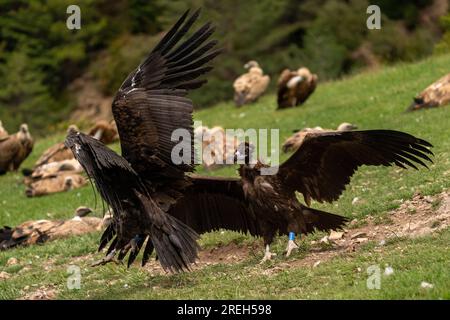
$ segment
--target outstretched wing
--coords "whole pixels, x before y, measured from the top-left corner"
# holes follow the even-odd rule
[[[300,146],[292,156],[281,165],[277,174],[287,186],[303,194],[305,201],[309,204],[311,198],[320,202],[331,202],[338,199],[349,182],[351,177],[360,165],[377,165],[389,166],[396,165],[404,168],[411,167],[417,169],[417,164],[427,167],[426,161],[432,162],[428,155],[434,154],[427,148],[433,146],[428,142],[403,132],[388,130],[369,130],[367,131],[307,133]]]
[[[210,41],[206,42],[214,30],[210,23],[204,25],[183,42],[179,43],[199,16],[199,10],[188,18],[188,10],[163,38],[137,69],[128,76],[117,93],[112,106],[113,114],[117,124],[121,142],[122,154],[131,164],[141,177],[156,176],[179,178],[186,172],[193,171],[194,167],[192,101],[186,97],[189,90],[197,88],[207,82],[197,78],[213,69],[207,63],[219,54],[221,50],[214,50],[217,41]],[[177,129],[181,129],[188,137],[182,141],[183,150],[187,150],[190,154],[184,157],[184,163],[174,164],[171,155],[173,148],[179,141],[171,141],[172,133]]]
[[[229,230],[245,233],[249,232],[253,236],[261,236],[260,231],[257,226],[255,215],[247,203],[242,187],[241,179],[229,178],[190,176],[192,185],[185,190],[184,195],[170,210],[169,213],[199,233],[203,233],[218,230],[222,228]]]

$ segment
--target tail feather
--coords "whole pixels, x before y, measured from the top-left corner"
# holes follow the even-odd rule
[[[342,229],[349,220],[348,218],[338,215],[311,208],[304,208],[303,212],[306,222],[307,233],[311,233],[316,229],[320,231],[328,231],[333,230]]]
[[[195,263],[198,256],[199,245],[197,244],[198,234],[182,222],[171,216],[167,216],[167,228],[165,230],[155,227],[152,228],[150,239],[158,256],[163,269],[167,271],[174,272],[189,271],[191,264]]]

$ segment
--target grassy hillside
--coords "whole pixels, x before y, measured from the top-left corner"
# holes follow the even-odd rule
[[[278,239],[273,249],[280,255],[266,266],[256,264],[262,257],[259,240],[230,232],[207,234],[201,240],[203,247],[210,248],[232,242],[238,246],[256,246],[259,250],[251,250],[247,259],[236,264],[218,263],[183,275],[154,275],[148,270],[135,266],[128,270],[123,266],[112,265],[94,268],[88,266],[92,260],[101,258],[102,254],[95,254],[99,234],[60,240],[43,245],[0,252],[0,270],[12,276],[7,280],[0,280],[0,298],[6,299],[22,297],[31,290],[42,287],[53,289],[60,298],[258,298],[450,298],[450,279],[447,271],[450,260],[448,253],[449,230],[417,240],[400,240],[386,245],[382,251],[373,252],[371,242],[357,253],[333,259],[313,269],[295,266],[273,275],[266,273],[266,268],[297,261],[308,255],[307,240],[300,251],[287,260],[281,255],[286,239]],[[389,128],[409,132],[431,142],[436,156],[430,168],[418,171],[393,168],[362,168],[354,177],[350,186],[338,201],[329,205],[312,204],[359,220],[370,215],[382,221],[387,211],[398,206],[401,199],[410,199],[415,192],[432,195],[450,188],[450,160],[449,107],[412,113],[404,113],[413,96],[429,84],[449,71],[450,54],[415,64],[400,65],[372,73],[363,74],[339,81],[321,84],[303,107],[276,112],[275,96],[267,95],[256,104],[237,109],[229,102],[220,104],[213,108],[196,112],[195,118],[207,126],[220,125],[226,128],[279,128],[281,142],[295,129],[318,126],[333,128],[343,121],[355,123],[361,129]],[[9,174],[0,178],[0,225],[16,225],[28,219],[69,218],[79,205],[97,206],[97,215],[101,215],[101,203],[95,199],[90,186],[70,192],[41,198],[26,199],[20,174]],[[359,267],[364,268],[374,263],[391,264],[397,272],[380,290],[367,290],[365,284],[366,274],[354,270]],[[68,290],[66,286],[67,268],[72,263],[82,268],[82,286],[80,290]],[[36,149],[23,166],[30,167],[45,148],[62,139],[65,135],[59,134],[37,142]],[[208,173],[200,168],[199,172],[216,175],[235,175],[235,168],[231,167]],[[420,290],[419,285],[422,280],[434,282],[436,289],[429,291]],[[19,260],[19,265],[7,266],[7,260],[13,256]],[[355,197],[361,199],[355,206],[351,203]]]

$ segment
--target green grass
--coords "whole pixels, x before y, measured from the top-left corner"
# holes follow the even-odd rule
[[[78,298],[112,299],[117,298],[155,299],[184,298],[284,298],[288,299],[307,298],[368,298],[372,299],[439,298],[450,299],[450,283],[448,245],[450,238],[450,230],[417,240],[400,239],[378,249],[370,243],[360,251],[342,256],[320,264],[317,268],[293,267],[268,276],[264,271],[286,261],[280,256],[266,266],[257,265],[262,253],[253,251],[244,262],[237,264],[219,264],[189,273],[177,275],[154,275],[136,266],[128,270],[122,266],[113,265],[91,268],[88,263],[103,256],[96,253],[98,233],[75,238],[63,239],[42,245],[0,252],[0,272],[6,271],[12,276],[7,280],[0,280],[0,299],[14,299],[24,295],[24,288],[28,286],[28,292],[42,285],[56,287],[58,292],[57,298],[69,299]],[[360,169],[341,198],[333,204],[321,205],[313,202],[313,206],[360,219],[372,214],[380,224],[390,220],[385,212],[398,206],[401,199],[409,199],[416,192],[433,195],[450,188],[450,154],[449,107],[411,113],[404,113],[413,96],[448,71],[450,54],[412,64],[397,65],[374,73],[361,74],[339,81],[320,84],[313,96],[302,107],[276,112],[275,96],[265,95],[258,103],[238,109],[230,102],[220,104],[213,108],[196,112],[195,118],[209,126],[220,125],[226,128],[279,128],[281,142],[297,128],[318,126],[333,128],[343,121],[357,124],[360,129],[388,128],[405,131],[430,141],[434,146],[434,165],[420,171],[365,167]],[[100,200],[96,201],[90,186],[70,192],[39,198],[26,199],[21,174],[9,174],[0,178],[0,225],[15,225],[29,219],[58,218],[69,218],[79,205],[97,206],[97,215],[101,215],[102,208]],[[209,248],[233,241],[242,245],[250,245],[256,240],[248,236],[227,232],[203,235],[201,245]],[[388,277],[382,276],[381,290],[367,290],[366,285],[366,267],[376,264],[383,269],[386,264],[394,267],[394,274]],[[73,263],[80,266],[82,274],[81,290],[66,289],[67,266]],[[63,138],[63,133],[37,141],[35,150],[23,167],[30,167],[44,149]],[[214,175],[236,175],[234,166],[207,173]],[[309,247],[305,244],[290,260],[299,259],[308,254]],[[281,253],[286,239],[278,238],[273,249]],[[419,288],[422,281],[433,283],[435,288],[427,290]],[[19,260],[18,266],[5,266],[11,256]],[[361,200],[355,205],[350,204],[355,196]],[[94,256],[85,259],[76,259],[89,254]]]

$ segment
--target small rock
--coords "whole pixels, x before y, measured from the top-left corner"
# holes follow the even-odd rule
[[[389,276],[393,274],[394,273],[394,269],[391,267],[389,266],[385,268],[384,274],[385,276]]]
[[[353,198],[352,203],[352,205],[356,205],[358,203],[359,199],[360,198],[357,197]]]
[[[368,240],[368,238],[357,238],[356,241],[357,243],[361,243],[369,241]]]
[[[386,242],[384,239],[379,242],[379,246],[383,246],[387,243]]]
[[[317,241],[314,241],[314,240],[309,243],[312,245],[318,244],[317,243]]]
[[[10,274],[6,272],[2,272],[4,271],[0,272],[0,280],[5,280],[10,278]]]
[[[18,263],[18,259],[14,257],[12,257],[8,259],[6,265],[9,266],[17,265]]]
[[[128,284],[123,284],[125,285],[122,287],[127,288],[130,286]]]
[[[342,232],[331,231],[331,232],[328,238],[330,240],[337,240],[342,238],[344,233]]]
[[[351,239],[359,238],[367,236],[366,235],[366,233],[364,232],[358,232],[354,234],[352,236],[351,234]]]
[[[318,266],[320,266],[318,265],[322,262],[319,260],[317,261],[313,264],[313,266],[314,268]]]
[[[75,211],[75,216],[80,217],[84,217],[88,215],[89,213],[93,212],[91,208],[84,206],[79,206]]]
[[[356,225],[357,221],[358,223],[358,218],[357,220],[356,218],[352,220],[349,225],[352,226]]]
[[[357,269],[357,272],[361,272],[362,270],[359,266]]]
[[[433,284],[423,281],[421,283],[421,288],[427,289],[431,289],[435,286]]]

